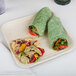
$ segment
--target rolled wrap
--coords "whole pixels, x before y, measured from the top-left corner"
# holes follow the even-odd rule
[[[46,28],[47,21],[49,20],[52,15],[52,13],[48,7],[45,7],[43,8],[37,13],[31,26],[37,29],[37,31],[34,31],[34,28],[32,31],[36,33],[40,36],[43,36]]]
[[[49,20],[48,25],[48,36],[51,49],[52,47],[53,49],[54,42],[58,40],[57,39],[61,38],[67,40],[68,43],[68,38],[66,33],[59,18],[55,16],[54,16]]]

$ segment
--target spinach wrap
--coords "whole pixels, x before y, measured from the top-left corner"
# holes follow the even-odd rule
[[[65,31],[59,18],[55,16],[54,16],[49,20],[48,25],[48,36],[51,49],[52,48],[55,50],[61,50],[68,47],[68,40],[67,35]]]
[[[49,20],[52,15],[52,13],[48,7],[45,7],[43,8],[37,13],[31,26],[29,26],[29,33],[35,36],[37,36],[35,35],[43,36],[46,28],[47,21]]]

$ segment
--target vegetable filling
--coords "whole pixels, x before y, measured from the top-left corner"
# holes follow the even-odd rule
[[[45,52],[43,48],[40,48],[40,44],[38,40],[36,40],[34,41],[32,37],[27,37],[27,38],[23,40],[21,39],[14,40],[11,45],[12,48],[16,56],[19,60],[20,61],[25,64],[37,62],[40,57],[43,56],[44,52]]]
[[[56,50],[60,50],[64,49],[68,47],[68,43],[67,40],[59,38],[54,44],[53,49]]]
[[[37,29],[33,26],[29,26],[29,33],[34,36],[38,36],[37,31]]]

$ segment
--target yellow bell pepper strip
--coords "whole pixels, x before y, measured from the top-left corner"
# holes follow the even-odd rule
[[[40,56],[36,53],[34,54],[35,58],[38,58]]]
[[[26,47],[26,44],[22,44],[19,49],[20,51],[24,51]]]
[[[21,45],[17,51],[16,50],[16,54],[19,54],[20,52],[25,50],[26,46],[26,44],[21,44]]]

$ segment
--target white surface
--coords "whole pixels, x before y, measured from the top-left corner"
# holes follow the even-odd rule
[[[8,22],[4,24],[3,25],[1,29],[4,37],[9,47],[11,52],[14,59],[14,60],[19,67],[26,68],[32,67],[36,65],[40,64],[44,62],[48,62],[47,61],[55,58],[69,52],[74,48],[74,43],[72,39],[68,33],[69,32],[65,31],[67,35],[68,39],[68,43],[69,47],[61,51],[55,51],[51,49],[50,49],[48,40],[47,36],[41,37],[38,38],[38,37],[31,36],[28,32],[28,28],[30,24],[31,25],[35,15],[34,13],[33,15],[31,15],[24,17],[13,20]],[[12,49],[11,50],[10,44],[11,44],[13,40],[19,39],[22,38],[20,39],[25,39],[27,37],[33,37],[34,39],[39,41],[40,45],[40,47],[45,49],[45,53],[44,54],[38,61],[38,62],[31,64],[22,64],[15,56]]]
[[[49,6],[56,15],[60,17],[65,27],[70,35],[71,35],[75,42],[76,42],[76,33],[75,35],[76,31],[76,0],[72,0],[72,2],[68,5],[64,6],[60,6],[54,3],[53,0],[6,0],[6,2],[7,8],[6,13],[5,13],[2,15],[0,15],[0,25],[1,25],[6,22],[10,20],[11,19],[12,19],[28,15],[32,13],[35,13],[36,12],[41,8],[45,6]],[[46,76],[46,75],[49,76],[76,76],[76,46],[71,53],[70,51],[70,53],[60,57],[51,61],[49,61],[45,63],[32,68],[31,68],[33,71],[34,72],[39,76],[43,75]],[[3,38],[1,34],[0,35],[0,42],[1,40],[4,44],[5,43]],[[15,63],[14,65],[13,63],[12,65],[16,67]],[[5,63],[5,65],[9,67],[9,65],[6,65]],[[7,60],[9,60],[8,57]],[[68,27],[69,25],[69,29]],[[14,64],[14,61],[13,62]]]

